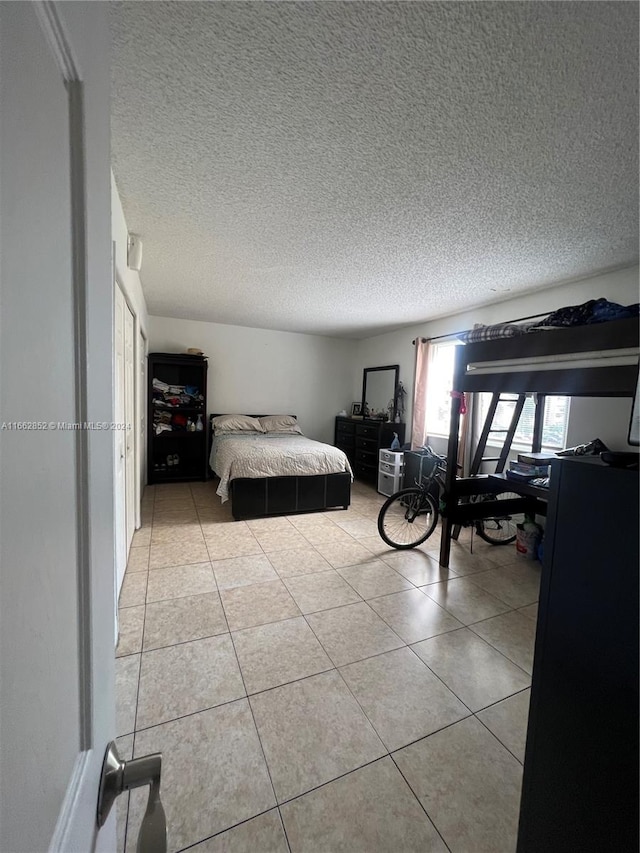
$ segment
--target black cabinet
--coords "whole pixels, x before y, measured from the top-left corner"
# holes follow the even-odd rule
[[[638,853],[638,517],[638,471],[606,467],[599,459],[565,458],[553,463],[550,489],[519,828],[517,853]]]
[[[155,483],[197,480],[206,480],[208,471],[208,455],[206,407],[207,372],[207,362],[205,357],[162,353],[151,353],[148,358],[148,483]]]
[[[404,443],[405,427],[403,423],[384,422],[376,419],[365,419],[361,420],[338,416],[335,422],[335,435],[334,444],[345,452],[351,464],[356,478],[377,484],[379,450],[383,448],[389,448],[393,439],[394,433],[397,433],[400,444]]]

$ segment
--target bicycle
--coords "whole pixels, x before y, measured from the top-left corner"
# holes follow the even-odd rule
[[[431,469],[420,483],[403,489],[390,496],[381,507],[378,517],[378,530],[382,540],[391,547],[402,550],[416,547],[424,542],[433,533],[445,503],[444,498],[446,463],[446,456],[439,455],[430,447],[426,447],[427,455],[432,460]],[[485,518],[461,522],[461,526],[472,526],[482,539],[492,545],[506,545],[515,541],[517,526],[516,516],[507,513]],[[475,495],[468,497],[471,502],[495,501],[518,496],[509,493]],[[432,493],[434,483],[438,486],[439,498],[438,503]]]

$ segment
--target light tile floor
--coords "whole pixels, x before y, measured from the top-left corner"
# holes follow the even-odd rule
[[[383,499],[370,486],[354,483],[350,509],[233,523],[228,503],[221,506],[213,482],[148,487],[143,498],[143,526],[135,535],[120,600],[120,641],[116,653],[118,742],[125,757],[163,751],[162,797],[167,815],[170,852],[190,848],[199,853],[395,853],[439,851],[458,853],[513,853],[515,848],[539,583],[539,565],[516,557],[514,546],[495,548],[475,538],[471,555],[469,530],[453,546],[450,570],[438,567],[439,530],[420,548],[405,553],[387,548],[377,535],[375,522]],[[138,789],[118,803],[118,850],[134,851],[147,793]]]

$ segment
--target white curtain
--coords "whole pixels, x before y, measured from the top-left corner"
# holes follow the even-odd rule
[[[426,440],[426,415],[427,381],[429,367],[431,359],[431,342],[418,337],[415,341],[415,362],[411,441],[411,449],[415,450],[423,446]]]

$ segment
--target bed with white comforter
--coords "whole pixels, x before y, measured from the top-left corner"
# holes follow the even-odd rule
[[[348,473],[352,479],[353,474],[349,461],[344,453],[336,447],[313,440],[301,435],[269,433],[261,434],[249,433],[245,435],[232,434],[213,437],[210,458],[210,467],[221,478],[216,492],[224,502],[228,499],[231,480],[243,478],[260,478],[290,476],[309,476],[340,473]]]

